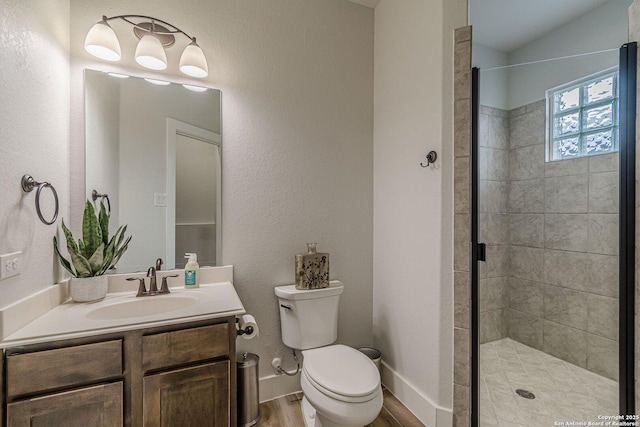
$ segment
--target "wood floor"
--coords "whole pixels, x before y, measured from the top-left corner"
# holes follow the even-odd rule
[[[267,402],[260,403],[261,415],[261,420],[254,426],[259,427],[303,427],[304,423],[301,411],[302,392],[286,396]],[[384,396],[384,401],[382,410],[374,422],[366,427],[424,427],[424,424],[419,421],[401,402],[385,389],[383,390]]]

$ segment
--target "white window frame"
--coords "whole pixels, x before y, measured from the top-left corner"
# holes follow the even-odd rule
[[[618,90],[618,68],[614,67],[569,83],[550,89],[546,91],[547,111],[546,142],[546,161],[557,161],[573,159],[596,155],[613,153],[619,151],[619,138],[618,101],[619,97]],[[610,126],[605,126],[591,130],[587,130],[583,129],[583,117],[584,111],[602,106],[612,102],[613,98],[613,124]],[[600,80],[613,75],[613,87],[614,97],[601,101],[595,102],[589,105],[585,104],[585,87],[592,82]],[[589,135],[600,132],[611,128],[613,132],[612,150],[608,151],[593,153],[587,153],[584,138]],[[558,138],[555,137],[555,117],[573,113],[579,112],[579,132],[572,134],[568,134]],[[560,113],[556,114],[555,107],[555,94],[559,92],[564,92],[575,88],[579,88],[579,106],[565,110]],[[580,151],[578,155],[565,157],[556,157],[554,151],[554,141],[577,136],[579,139],[579,145]]]

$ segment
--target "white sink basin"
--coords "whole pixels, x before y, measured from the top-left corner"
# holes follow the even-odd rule
[[[79,322],[89,328],[97,328],[102,329],[117,325],[123,326],[198,316],[210,316],[215,313],[221,314],[230,310],[244,309],[233,287],[230,283],[205,284],[196,289],[186,289],[181,287],[171,288],[171,293],[151,296],[136,297],[132,291],[108,294],[106,298],[95,303],[81,304],[70,302],[62,306],[68,306],[67,318],[75,324]]]
[[[85,313],[85,318],[95,320],[120,319],[128,319],[162,314],[166,314],[195,305],[198,300],[193,296],[165,294],[148,297],[142,297],[131,300],[120,301],[109,305],[97,307]]]

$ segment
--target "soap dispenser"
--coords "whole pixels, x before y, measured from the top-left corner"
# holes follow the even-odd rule
[[[184,257],[189,259],[185,267],[185,288],[198,288],[200,283],[199,270],[199,265],[197,261],[197,253],[186,253]]]

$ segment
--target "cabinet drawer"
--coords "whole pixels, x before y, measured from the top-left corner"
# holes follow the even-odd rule
[[[122,404],[122,381],[111,384],[105,384],[43,396],[8,404],[7,409],[7,425],[14,427],[51,426],[80,427],[94,426],[115,427],[121,427],[123,423]]]
[[[7,357],[7,395],[10,400],[17,396],[44,392],[50,390],[72,386],[83,385],[121,376],[123,372],[122,340],[115,340],[106,342],[42,351],[32,353],[11,355]]]
[[[145,371],[186,364],[217,357],[228,356],[229,352],[229,339],[228,322],[214,325],[144,336],[142,341],[143,347],[143,367]]]
[[[118,427],[123,425],[123,382],[88,387],[60,393],[53,394],[12,403],[7,405],[7,424],[12,427],[54,426],[77,427],[100,426]]]

